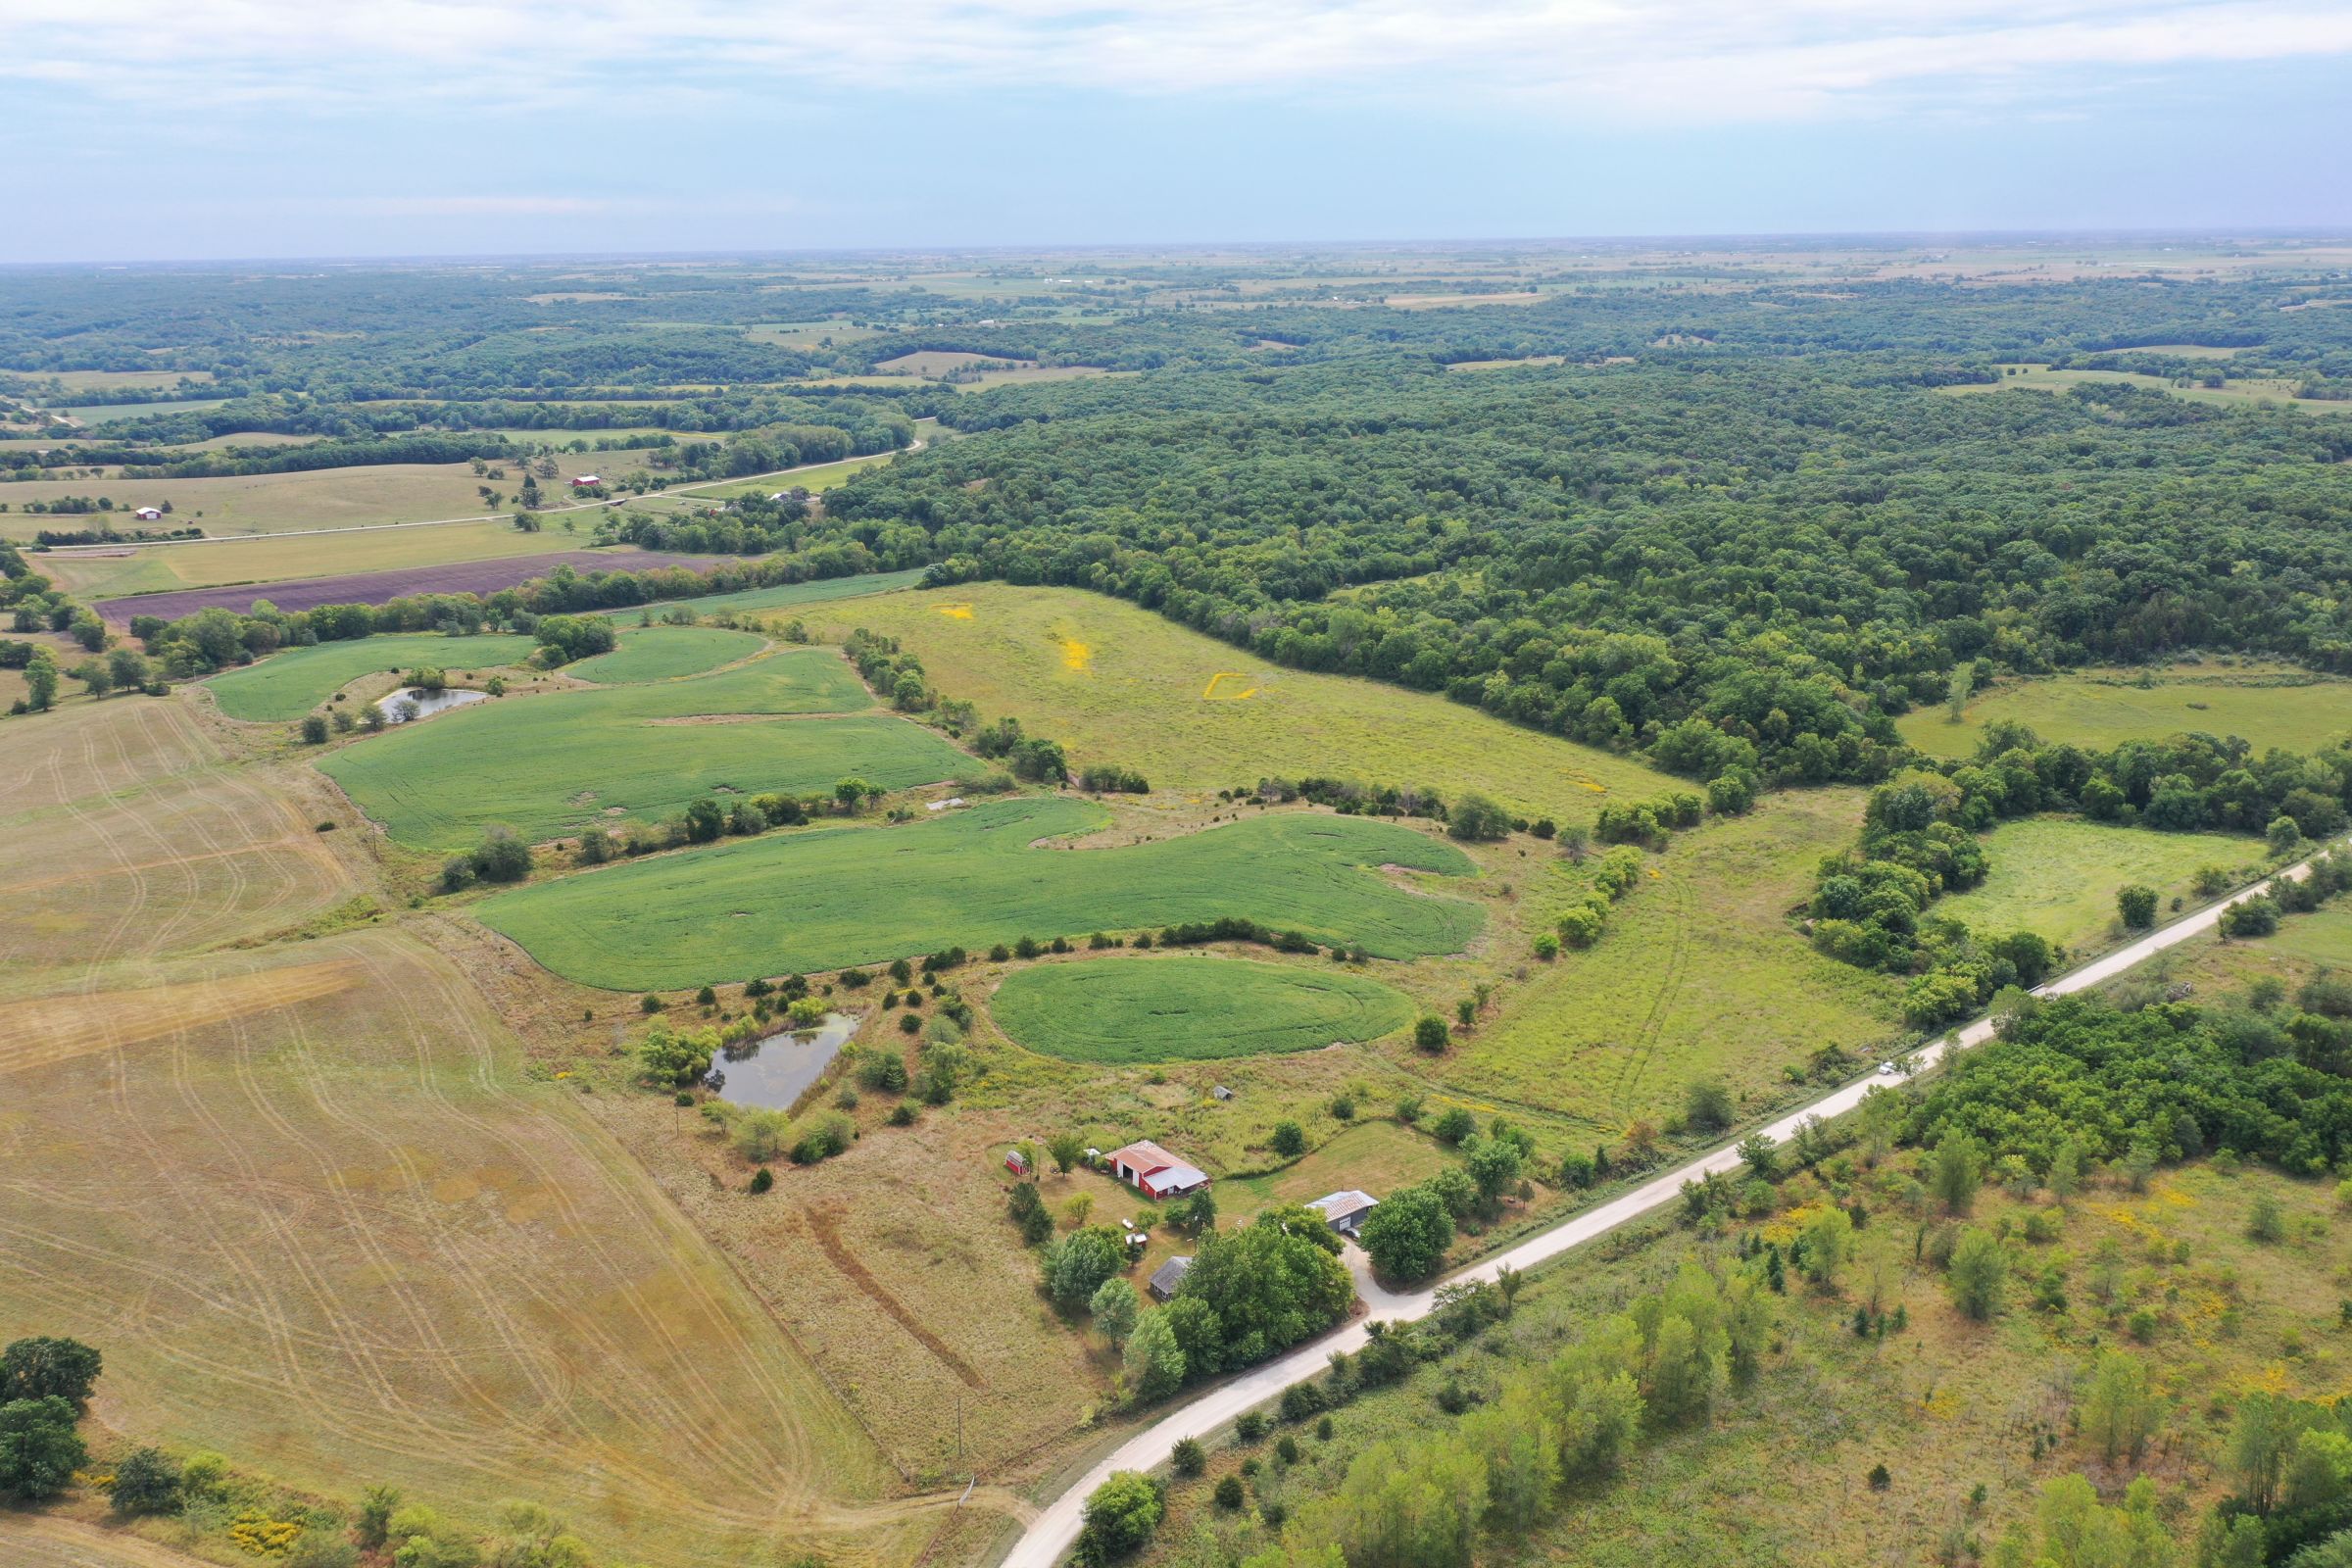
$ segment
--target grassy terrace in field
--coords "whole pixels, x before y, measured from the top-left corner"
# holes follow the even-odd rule
[[[1236,914],[1394,958],[1460,950],[1483,918],[1472,905],[1396,886],[1378,871],[1384,865],[1457,876],[1473,869],[1466,855],[1440,840],[1389,821],[1298,811],[1265,815],[1185,836],[1114,849],[1041,848],[1039,841],[1088,834],[1110,820],[1103,808],[1071,799],[1039,797],[990,803],[941,820],[881,829],[834,829],[739,841],[517,889],[483,902],[476,913],[560,976],[617,989],[669,989],[756,974],[818,971],[947,949],[1129,929]]]
[[[698,615],[787,609],[798,605],[881,594],[910,587],[924,575],[922,568],[809,581],[614,610],[604,612],[629,624],[656,621],[672,609],[683,608]]]
[[[2177,665],[2159,671],[2102,670],[2004,683],[1979,696],[1966,707],[1962,723],[1952,724],[1941,707],[1917,710],[1897,721],[1906,742],[1936,757],[1955,757],[1973,754],[1984,725],[2000,719],[2023,723],[2046,739],[2105,750],[2127,740],[2153,740],[2183,732],[2240,737],[2259,754],[2274,747],[2304,752],[2352,733],[2352,682],[2316,677],[2286,665]]]
[[[625,633],[614,650],[571,664],[565,672],[580,680],[609,685],[654,682],[701,674],[750,657],[765,645],[758,634],[721,628],[656,626]]]
[[[989,1004],[995,1020],[1015,1042],[1037,1052],[1078,1061],[1131,1063],[1207,1059],[1293,1052],[1378,1038],[1408,1023],[1415,1013],[1410,999],[1378,982],[1331,965],[1288,965],[1198,956],[1139,956],[1036,965],[1009,974]]]
[[[2201,867],[2249,868],[2264,859],[2264,845],[2257,839],[2206,833],[2164,833],[2063,816],[2012,821],[1995,827],[1984,839],[1991,868],[1984,884],[1936,902],[1932,913],[1963,920],[1977,933],[1989,936],[2025,929],[2074,949],[2102,943],[2117,927],[2116,890],[2132,882],[2156,887],[2163,902],[2188,897],[2194,873]]]
[[[567,835],[602,822],[665,816],[706,794],[823,793],[851,774],[891,789],[953,778],[970,760],[930,731],[897,716],[857,712],[871,701],[849,668],[830,651],[783,652],[704,677],[491,701],[346,745],[318,764],[395,839],[417,848],[446,849],[471,844],[486,825],[505,824],[533,842]]]
[[[1642,800],[1683,784],[1627,759],[1522,728],[1438,697],[1373,681],[1272,668],[1242,652],[1129,604],[1073,589],[970,585],[841,607],[825,622],[843,631],[858,624],[902,638],[946,696],[974,701],[984,715],[1014,714],[1033,733],[1056,737],[1081,760],[1108,760],[1142,770],[1156,788],[1207,791],[1277,776],[1344,776],[1373,784],[1427,785],[1449,799],[1469,790],[1487,793],[1516,811],[1588,822],[1609,797]]]
[[[454,638],[434,633],[402,633],[323,643],[287,650],[250,665],[215,676],[210,684],[221,710],[230,717],[254,721],[288,720],[301,717],[351,681],[374,671],[431,666],[454,670],[475,670],[508,666],[530,654],[536,643],[527,636],[497,634]]]

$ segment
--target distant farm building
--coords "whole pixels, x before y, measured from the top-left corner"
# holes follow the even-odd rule
[[[1115,1151],[1108,1156],[1112,1174],[1156,1200],[1182,1196],[1209,1186],[1207,1174],[1178,1158],[1154,1143],[1145,1139]]]
[[[1153,1299],[1164,1303],[1173,1298],[1193,1265],[1194,1259],[1190,1256],[1175,1256],[1166,1260],[1150,1277],[1147,1288]]]
[[[598,486],[604,484],[601,476],[594,474],[586,474],[572,478],[569,482],[574,489]]]
[[[1350,1239],[1355,1237],[1365,1216],[1377,1205],[1378,1200],[1359,1190],[1344,1190],[1317,1200],[1305,1206],[1321,1211],[1331,1229]]]
[[[1004,1169],[1016,1177],[1027,1177],[1031,1170],[1030,1161],[1021,1150],[1013,1149],[1006,1153],[1004,1160]]]
[[[138,519],[144,521],[160,520],[164,514],[160,509],[153,507],[142,507],[135,510],[134,516]]]

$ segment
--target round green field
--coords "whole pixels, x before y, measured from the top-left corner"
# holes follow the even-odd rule
[[[590,658],[569,666],[565,672],[579,679],[600,684],[636,684],[697,675],[750,657],[765,646],[765,640],[755,633],[714,627],[658,626],[623,633],[614,651]]]
[[[1389,987],[1350,972],[1196,956],[1096,959],[1041,965],[1011,973],[997,990],[990,1009],[1004,1032],[1027,1049],[1071,1060],[1121,1064],[1208,1059],[1296,1052],[1374,1039],[1406,1025],[1415,1013],[1410,1000]]]

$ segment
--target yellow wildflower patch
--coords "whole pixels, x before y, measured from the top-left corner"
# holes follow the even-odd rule
[[[1257,688],[1252,684],[1242,690],[1221,690],[1221,684],[1228,682],[1243,683],[1252,678],[1244,672],[1221,672],[1213,673],[1202,693],[1202,700],[1219,701],[1238,701],[1248,699],[1255,695]]]
[[[1071,637],[1059,636],[1055,640],[1061,650],[1064,667],[1072,671],[1084,671],[1092,661],[1093,649],[1089,644]]]
[[[243,1550],[252,1555],[281,1557],[288,1553],[303,1528],[299,1523],[272,1519],[260,1510],[250,1508],[240,1512],[229,1527],[229,1538]]]
[[[970,620],[973,616],[973,608],[969,603],[941,604],[935,608],[938,613],[949,618],[962,620]]]

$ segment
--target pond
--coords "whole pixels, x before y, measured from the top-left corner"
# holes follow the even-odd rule
[[[405,688],[397,690],[376,702],[376,707],[391,723],[406,722],[409,717],[422,718],[488,699],[485,692],[453,687],[437,692],[428,692],[421,688]],[[405,705],[414,704],[415,712],[404,714]]]
[[[855,1016],[829,1012],[818,1027],[797,1031],[789,1030],[724,1048],[715,1056],[705,1082],[712,1091],[731,1102],[787,1110],[815,1083],[858,1025]]]

